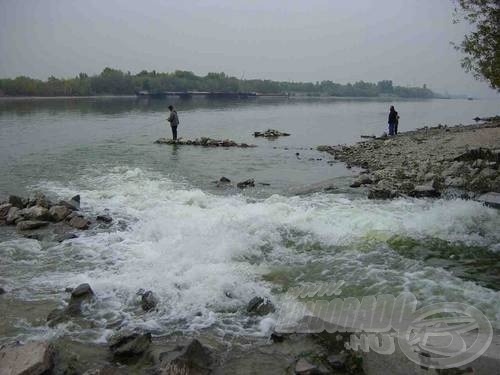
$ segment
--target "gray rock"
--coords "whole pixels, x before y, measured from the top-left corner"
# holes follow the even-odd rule
[[[445,186],[454,187],[458,187],[458,188],[462,187],[466,185],[464,178],[458,177],[447,177],[445,180]]]
[[[90,221],[83,217],[78,216],[74,216],[69,220],[68,224],[73,227],[77,229],[84,230],[88,229],[90,224]]]
[[[114,220],[113,219],[111,216],[107,215],[98,215],[95,220],[106,223],[110,223]]]
[[[109,347],[115,358],[120,359],[128,359],[140,356],[146,352],[149,348],[151,343],[151,333],[118,333],[110,339]]]
[[[67,232],[65,233],[63,233],[57,234],[54,240],[58,242],[62,242],[67,240],[72,239],[78,238],[78,235],[74,234],[76,233]]]
[[[71,297],[73,299],[92,298],[95,294],[92,289],[88,283],[84,283],[79,285],[74,289],[72,290]]]
[[[147,312],[152,310],[156,307],[158,302],[152,291],[146,291],[146,292],[142,294],[141,301],[141,306],[143,310]]]
[[[0,219],[5,219],[7,216],[9,211],[12,207],[12,204],[8,203],[5,203],[0,205]]]
[[[49,225],[49,222],[43,221],[32,220],[28,220],[26,221],[22,221],[17,224],[16,229],[19,231],[31,230],[40,228]]]
[[[38,375],[50,373],[54,366],[54,349],[48,342],[30,342],[21,346],[7,346],[0,349],[0,374],[5,375]]]
[[[255,183],[254,179],[249,179],[238,183],[237,186],[238,188],[243,189],[250,187],[254,187],[255,185]]]
[[[494,178],[498,175],[498,171],[495,170],[491,168],[484,168],[479,174],[480,177],[487,178]]]
[[[261,297],[253,297],[249,302],[247,306],[247,312],[250,314],[263,316],[271,313],[275,311],[274,305],[272,303],[269,299],[265,299]]]
[[[53,220],[57,222],[64,220],[72,211],[66,206],[62,205],[57,205],[50,207],[49,212],[49,213],[52,219]]]
[[[34,201],[35,205],[46,208],[48,209],[51,205],[50,202],[44,193],[38,192],[36,194],[35,192]]]
[[[80,195],[77,195],[71,198],[72,199],[60,201],[58,205],[62,205],[74,211],[79,210],[80,208]]]
[[[6,294],[6,290],[1,287],[0,288],[0,295]]]
[[[14,207],[16,207],[20,209],[23,209],[25,206],[22,198],[18,196],[12,195],[10,195],[8,199],[8,203],[9,203]]]
[[[392,199],[398,197],[399,194],[395,190],[382,188],[376,187],[378,188],[371,188],[368,194],[368,199]]]
[[[494,192],[490,192],[480,196],[477,200],[481,202],[482,202],[488,206],[495,208],[500,209],[500,193]]]
[[[16,223],[16,221],[22,218],[21,214],[18,212],[22,211],[17,207],[14,206],[9,209],[9,210],[5,220],[7,225],[12,225]]]
[[[410,196],[418,198],[429,197],[438,197],[441,195],[439,191],[436,190],[433,186],[429,185],[418,185],[420,186],[416,186],[414,190],[408,193]]]
[[[33,206],[28,208],[22,209],[19,213],[24,219],[33,220],[39,220],[48,221],[52,220],[52,216],[50,214],[48,209],[44,207],[38,206]]]
[[[490,187],[491,183],[489,179],[485,177],[479,175],[477,176],[471,180],[468,186],[471,190],[482,193],[489,191],[491,186]]]
[[[223,176],[219,179],[219,181],[217,182],[222,183],[231,183],[231,180]]]
[[[307,360],[303,358],[301,358],[296,362],[295,369],[295,374],[306,375],[312,375],[319,374],[321,373],[318,367]]]
[[[207,375],[211,373],[214,364],[213,351],[209,348],[201,344],[197,339],[193,339],[181,352],[172,359],[162,362],[161,367],[162,374],[178,374],[201,375]]]

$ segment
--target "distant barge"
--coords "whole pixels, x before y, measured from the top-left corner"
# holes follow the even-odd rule
[[[155,92],[143,91],[139,91],[135,93],[138,97],[153,98],[161,98],[173,96],[185,99],[189,99],[196,96],[219,99],[244,99],[262,97],[289,97],[289,93],[272,93],[268,94],[252,92],[212,92],[190,91],[165,91]]]

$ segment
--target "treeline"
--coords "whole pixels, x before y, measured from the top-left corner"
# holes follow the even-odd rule
[[[159,73],[153,70],[149,72],[145,70],[135,75],[131,73],[109,68],[105,68],[99,75],[89,76],[83,72],[74,78],[60,79],[52,76],[46,81],[39,80],[23,76],[12,79],[0,79],[0,96],[78,96],[101,95],[132,95],[139,91],[145,90],[150,92],[169,91],[216,91],[239,92],[278,93],[348,97],[363,97],[394,96],[408,98],[431,98],[437,96],[425,86],[421,87],[409,87],[393,86],[392,81],[386,80],[375,83],[360,81],[353,84],[349,83],[344,85],[328,81],[312,83],[302,82],[290,82],[254,79],[240,79],[228,76],[224,73],[209,73],[205,76],[198,76],[189,71],[176,71],[172,73]]]

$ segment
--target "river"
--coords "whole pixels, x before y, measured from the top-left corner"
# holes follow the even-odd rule
[[[422,305],[440,301],[465,302],[478,307],[499,329],[500,315],[500,283],[497,274],[488,273],[488,264],[500,261],[500,213],[476,202],[457,199],[400,199],[384,202],[367,200],[364,191],[349,188],[350,179],[356,171],[315,150],[315,146],[357,142],[361,134],[378,135],[385,131],[388,108],[393,103],[400,115],[400,132],[424,126],[469,124],[473,117],[498,115],[500,100],[397,100],[327,99],[256,99],[239,101],[191,100],[148,100],[132,98],[85,98],[77,99],[30,99],[0,100],[0,197],[9,194],[25,195],[41,190],[54,199],[81,194],[82,210],[90,217],[106,212],[115,219],[110,227],[96,226],[72,240],[60,243],[23,238],[10,228],[0,226],[0,285],[8,292],[0,298],[0,341],[67,336],[83,341],[104,342],[114,324],[146,328],[159,335],[175,331],[195,331],[206,328],[225,333],[262,336],[272,327],[274,316],[259,321],[249,320],[244,308],[253,295],[266,296],[278,304],[287,288],[307,283],[345,281],[342,295],[355,296],[412,291]],[[44,322],[49,311],[61,305],[67,296],[64,289],[88,281],[99,298],[85,314],[93,325],[64,324],[51,329]],[[171,136],[165,120],[170,102],[177,107],[180,119],[179,136],[189,138],[205,136],[258,145],[247,149],[225,149],[153,144],[158,137]],[[330,192],[295,196],[290,189],[332,178],[337,189]],[[160,300],[157,312],[142,313],[136,293],[140,289],[153,290]],[[235,188],[221,189],[214,184],[222,175],[236,182],[253,177],[257,187],[242,191]],[[271,140],[253,137],[253,132],[269,128],[289,132],[292,136]]]

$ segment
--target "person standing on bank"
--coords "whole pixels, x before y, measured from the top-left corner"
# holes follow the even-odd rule
[[[170,114],[167,120],[170,124],[172,131],[172,136],[174,141],[178,140],[177,139],[177,128],[179,124],[179,120],[177,112],[172,105],[169,105],[168,108],[170,110]]]
[[[394,106],[390,106],[390,112],[388,117],[389,131],[389,136],[392,136],[397,134],[397,130],[399,117],[397,110],[396,112]]]

